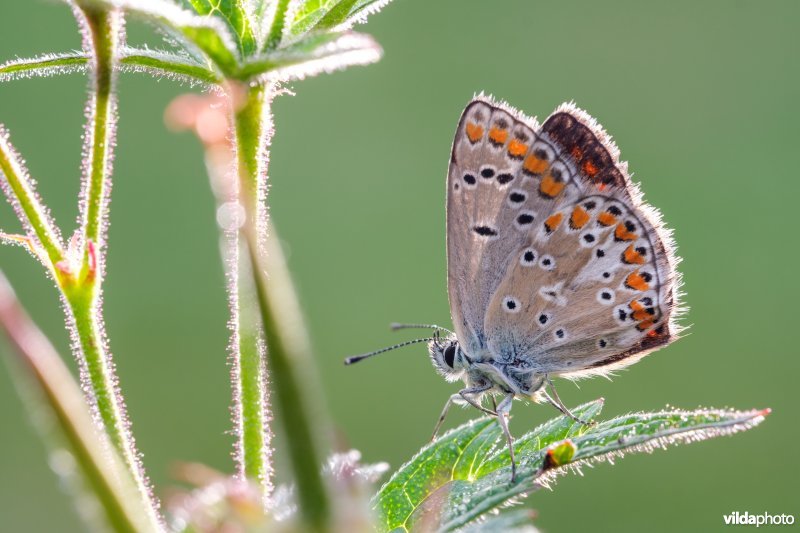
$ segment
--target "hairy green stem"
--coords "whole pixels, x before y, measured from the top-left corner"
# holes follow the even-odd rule
[[[263,355],[265,343],[256,312],[256,303],[253,298],[253,287],[248,258],[243,253],[245,244],[239,232],[236,236],[236,284],[234,297],[238,315],[235,322],[236,357],[234,374],[238,380],[234,388],[237,396],[234,401],[238,409],[239,436],[238,449],[240,475],[258,481],[266,498],[271,489],[272,466],[270,462],[271,453],[270,446],[269,409],[267,403],[267,382],[266,367]],[[259,211],[258,199],[262,176],[259,154],[265,134],[262,120],[264,88],[254,88],[247,93],[247,101],[235,113],[235,124],[237,163],[239,171],[239,199],[248,217],[257,220]]]
[[[248,244],[247,249],[268,349],[267,354],[269,367],[273,377],[273,389],[277,411],[290,444],[288,450],[296,484],[301,515],[311,530],[318,531],[329,531],[331,507],[329,496],[320,471],[319,448],[319,424],[315,423],[320,417],[312,418],[309,407],[314,395],[314,386],[307,377],[312,372],[313,364],[309,356],[310,350],[294,289],[278,238],[273,228],[266,242],[265,250],[260,252],[255,232],[248,231]]]
[[[7,185],[6,192],[10,194],[10,201],[17,204],[26,220],[20,221],[32,229],[39,242],[47,255],[51,266],[56,264],[63,259],[64,254],[57,230],[49,220],[44,207],[38,199],[22,162],[17,156],[4,134],[0,130],[0,172],[5,178]]]
[[[85,185],[82,223],[84,242],[92,241],[100,246],[104,237],[103,217],[107,209],[110,166],[111,151],[114,140],[115,85],[116,79],[114,71],[119,35],[113,19],[116,15],[106,10],[83,9],[94,55],[91,111],[92,115],[90,155],[87,181]],[[84,256],[84,269],[88,264],[89,254],[87,246]]]
[[[234,112],[240,199],[245,209],[246,219],[239,232],[240,249],[246,256],[240,258],[241,272],[249,272],[252,276],[250,285],[255,287],[263,334],[266,341],[268,362],[271,374],[275,400],[289,444],[288,448],[299,500],[300,513],[309,530],[327,531],[330,521],[330,501],[320,470],[317,429],[319,425],[312,422],[308,407],[310,392],[303,386],[299,366],[309,370],[311,364],[308,358],[309,348],[298,304],[276,235],[266,236],[265,187],[267,157],[271,124],[269,87],[249,87],[244,103]],[[267,376],[246,376],[242,365],[240,376],[242,389],[249,382],[263,383]],[[265,365],[259,364],[257,368],[264,369]]]
[[[93,55],[89,134],[87,149],[88,163],[81,196],[83,253],[79,274],[61,281],[60,286],[71,314],[71,318],[82,358],[81,367],[93,393],[89,399],[112,444],[119,453],[136,483],[142,501],[148,510],[151,522],[159,523],[158,504],[152,494],[142,468],[127,419],[125,406],[119,391],[110,354],[107,349],[100,306],[105,250],[106,221],[110,189],[111,158],[114,143],[116,60],[119,45],[122,22],[119,14],[99,8],[79,8]]]

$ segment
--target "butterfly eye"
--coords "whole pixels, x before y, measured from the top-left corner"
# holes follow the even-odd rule
[[[450,368],[454,368],[454,361],[456,349],[454,344],[449,345],[444,351],[444,361]]]

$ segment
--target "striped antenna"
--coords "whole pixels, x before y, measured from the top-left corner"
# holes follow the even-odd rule
[[[359,355],[347,357],[344,361],[345,365],[350,365],[372,356],[406,346],[423,342],[428,342],[434,340],[432,336],[431,338],[423,338],[407,341],[388,347],[371,352]]]
[[[417,324],[395,323],[391,323],[390,328],[394,331],[405,329],[426,329],[441,330],[453,334],[453,332],[446,328],[439,326],[435,324]]]

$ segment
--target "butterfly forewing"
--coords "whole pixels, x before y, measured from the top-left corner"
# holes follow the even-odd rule
[[[631,363],[642,354],[673,339],[674,328],[669,324],[675,303],[676,276],[668,239],[652,209],[643,204],[607,135],[589,116],[572,106],[563,106],[539,128],[535,121],[482,97],[467,105],[456,133],[448,178],[447,228],[448,244],[448,286],[454,326],[465,351],[478,359],[521,363],[539,373],[568,374],[590,373]]]

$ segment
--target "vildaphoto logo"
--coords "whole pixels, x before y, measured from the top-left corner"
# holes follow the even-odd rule
[[[768,525],[791,525],[795,523],[795,516],[788,514],[779,514],[771,515],[766,512],[759,514],[752,514],[748,512],[741,513],[736,511],[727,515],[723,515],[725,525],[755,525],[756,527]]]

